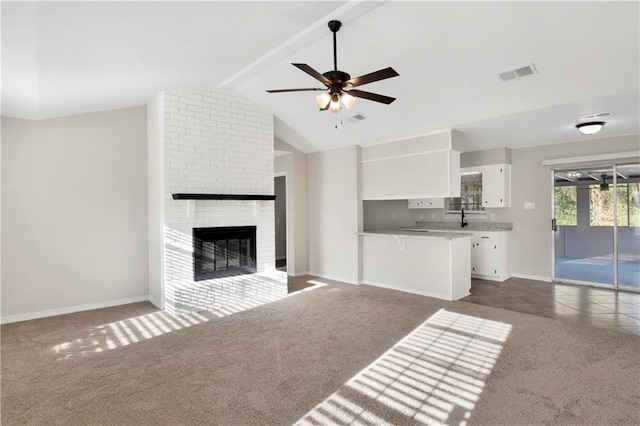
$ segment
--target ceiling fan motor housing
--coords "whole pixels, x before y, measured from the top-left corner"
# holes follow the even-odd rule
[[[322,74],[325,77],[330,80],[333,86],[344,87],[345,83],[349,81],[352,77],[347,73],[342,71],[335,70],[329,71]]]

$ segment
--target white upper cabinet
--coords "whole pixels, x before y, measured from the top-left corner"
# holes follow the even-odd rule
[[[460,196],[460,157],[461,145],[457,131],[445,132],[401,141],[363,147],[361,151],[362,195],[363,200],[381,200],[454,197]]]
[[[476,201],[480,202],[482,208],[497,208],[510,207],[510,187],[511,165],[507,164],[497,164],[495,165],[489,165],[472,167],[461,169],[463,174],[479,176],[477,180],[480,182],[481,190],[480,198]],[[475,195],[463,190],[464,195],[470,197]]]
[[[510,207],[510,187],[511,165],[507,164],[499,164],[497,165],[490,165],[481,167],[483,183],[482,200],[484,208],[491,208]]]
[[[412,199],[408,200],[408,209],[429,209],[444,208],[444,198],[425,198],[423,199]]]

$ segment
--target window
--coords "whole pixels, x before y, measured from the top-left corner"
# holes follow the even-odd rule
[[[617,220],[618,226],[640,226],[640,183],[623,183],[617,185],[618,208],[617,215]],[[590,199],[590,226],[613,226],[613,184],[610,190],[602,191],[599,185],[590,185],[589,189]]]
[[[459,213],[463,208],[466,212],[475,213],[484,213],[484,208],[482,205],[482,173],[478,172],[473,172],[469,173],[463,173],[461,176],[461,197],[451,198],[446,198],[446,213]]]
[[[555,194],[554,205],[555,203],[555,216],[557,225],[568,226],[577,226],[577,186],[563,186],[554,188]]]

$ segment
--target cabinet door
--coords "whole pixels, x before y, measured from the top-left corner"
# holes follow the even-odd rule
[[[497,251],[495,248],[495,242],[489,237],[473,237],[472,241],[471,258],[472,274],[490,276],[497,275]]]
[[[510,170],[509,165],[503,165],[492,165],[482,167],[482,191],[483,207],[487,208],[504,207],[508,207],[510,204],[509,190]]]
[[[408,202],[408,208],[411,209],[423,208],[422,205],[422,199],[409,199]]]

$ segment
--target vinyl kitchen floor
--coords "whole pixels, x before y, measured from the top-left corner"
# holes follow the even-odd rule
[[[476,279],[472,279],[471,295],[460,300],[467,302],[567,321],[593,326],[600,328],[615,329],[640,336],[640,294],[622,291],[573,285],[550,283],[516,278],[512,278],[503,282],[496,282]]]

